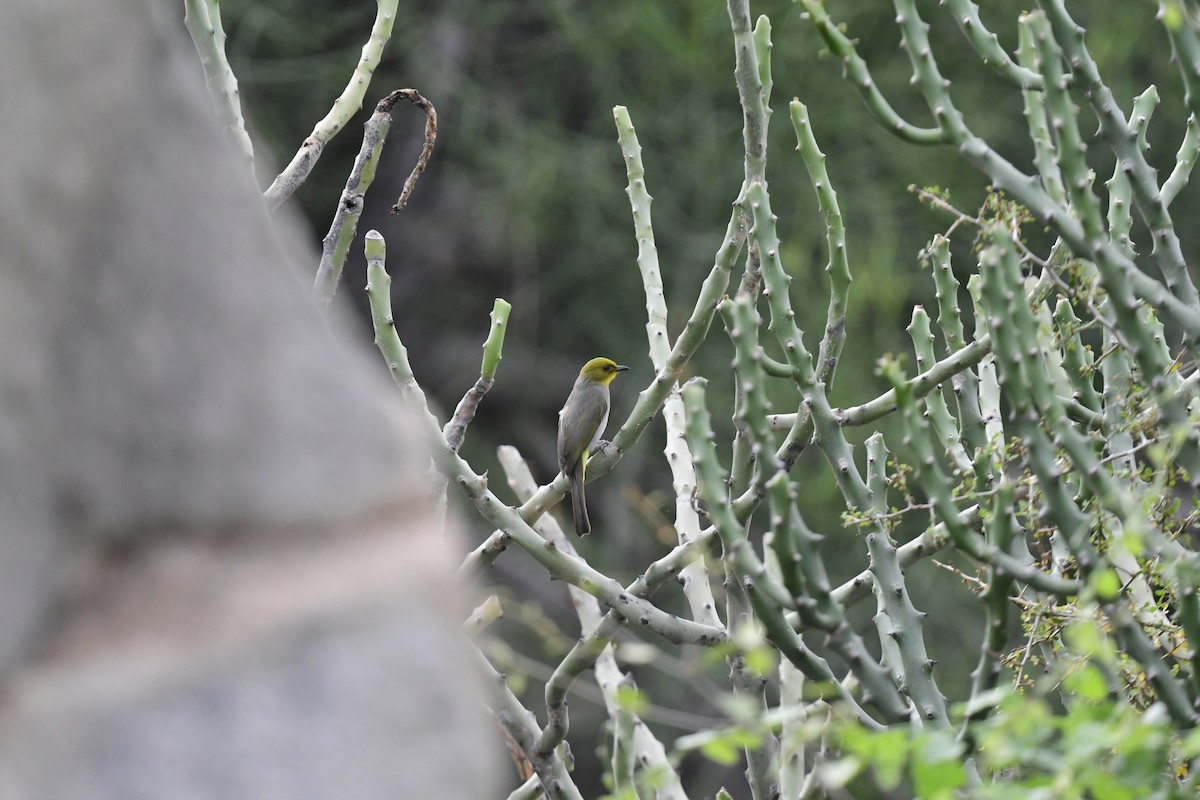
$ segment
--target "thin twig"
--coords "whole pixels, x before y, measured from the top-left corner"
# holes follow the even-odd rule
[[[415,166],[405,182],[398,200],[391,208],[391,214],[395,215],[400,213],[406,206],[418,178],[425,170],[431,157],[436,140],[438,127],[436,108],[415,89],[402,89],[390,96],[396,99],[404,97],[424,111],[426,115],[426,122],[424,134],[424,144]]]

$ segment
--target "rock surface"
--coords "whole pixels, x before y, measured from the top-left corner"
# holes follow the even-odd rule
[[[317,258],[286,209],[268,218],[244,162],[232,151],[213,116],[196,55],[179,21],[183,8],[138,0],[99,5],[78,0],[13,0],[0,27],[0,136],[8,162],[0,189],[0,796],[8,800],[309,798],[479,798],[491,796],[497,736],[484,715],[459,624],[467,610],[455,596],[450,542],[432,525],[423,453],[376,356],[352,338],[338,308],[321,315],[310,298],[309,283]]]

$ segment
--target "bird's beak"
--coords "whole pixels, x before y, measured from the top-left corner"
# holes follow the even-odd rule
[[[629,371],[631,367],[620,365],[619,364],[616,368],[617,371]]]

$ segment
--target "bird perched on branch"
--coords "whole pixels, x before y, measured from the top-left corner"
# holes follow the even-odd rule
[[[587,511],[584,491],[586,463],[590,454],[599,442],[607,423],[610,407],[609,385],[618,373],[630,369],[602,356],[590,360],[582,368],[559,416],[558,449],[560,470],[569,478],[574,522],[577,535],[584,536],[590,532],[590,523]]]

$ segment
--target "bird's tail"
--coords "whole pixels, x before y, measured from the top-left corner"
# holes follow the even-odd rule
[[[588,516],[584,491],[584,482],[582,474],[583,470],[579,468],[571,475],[570,486],[574,524],[577,535],[582,537],[590,533],[590,521]]]

